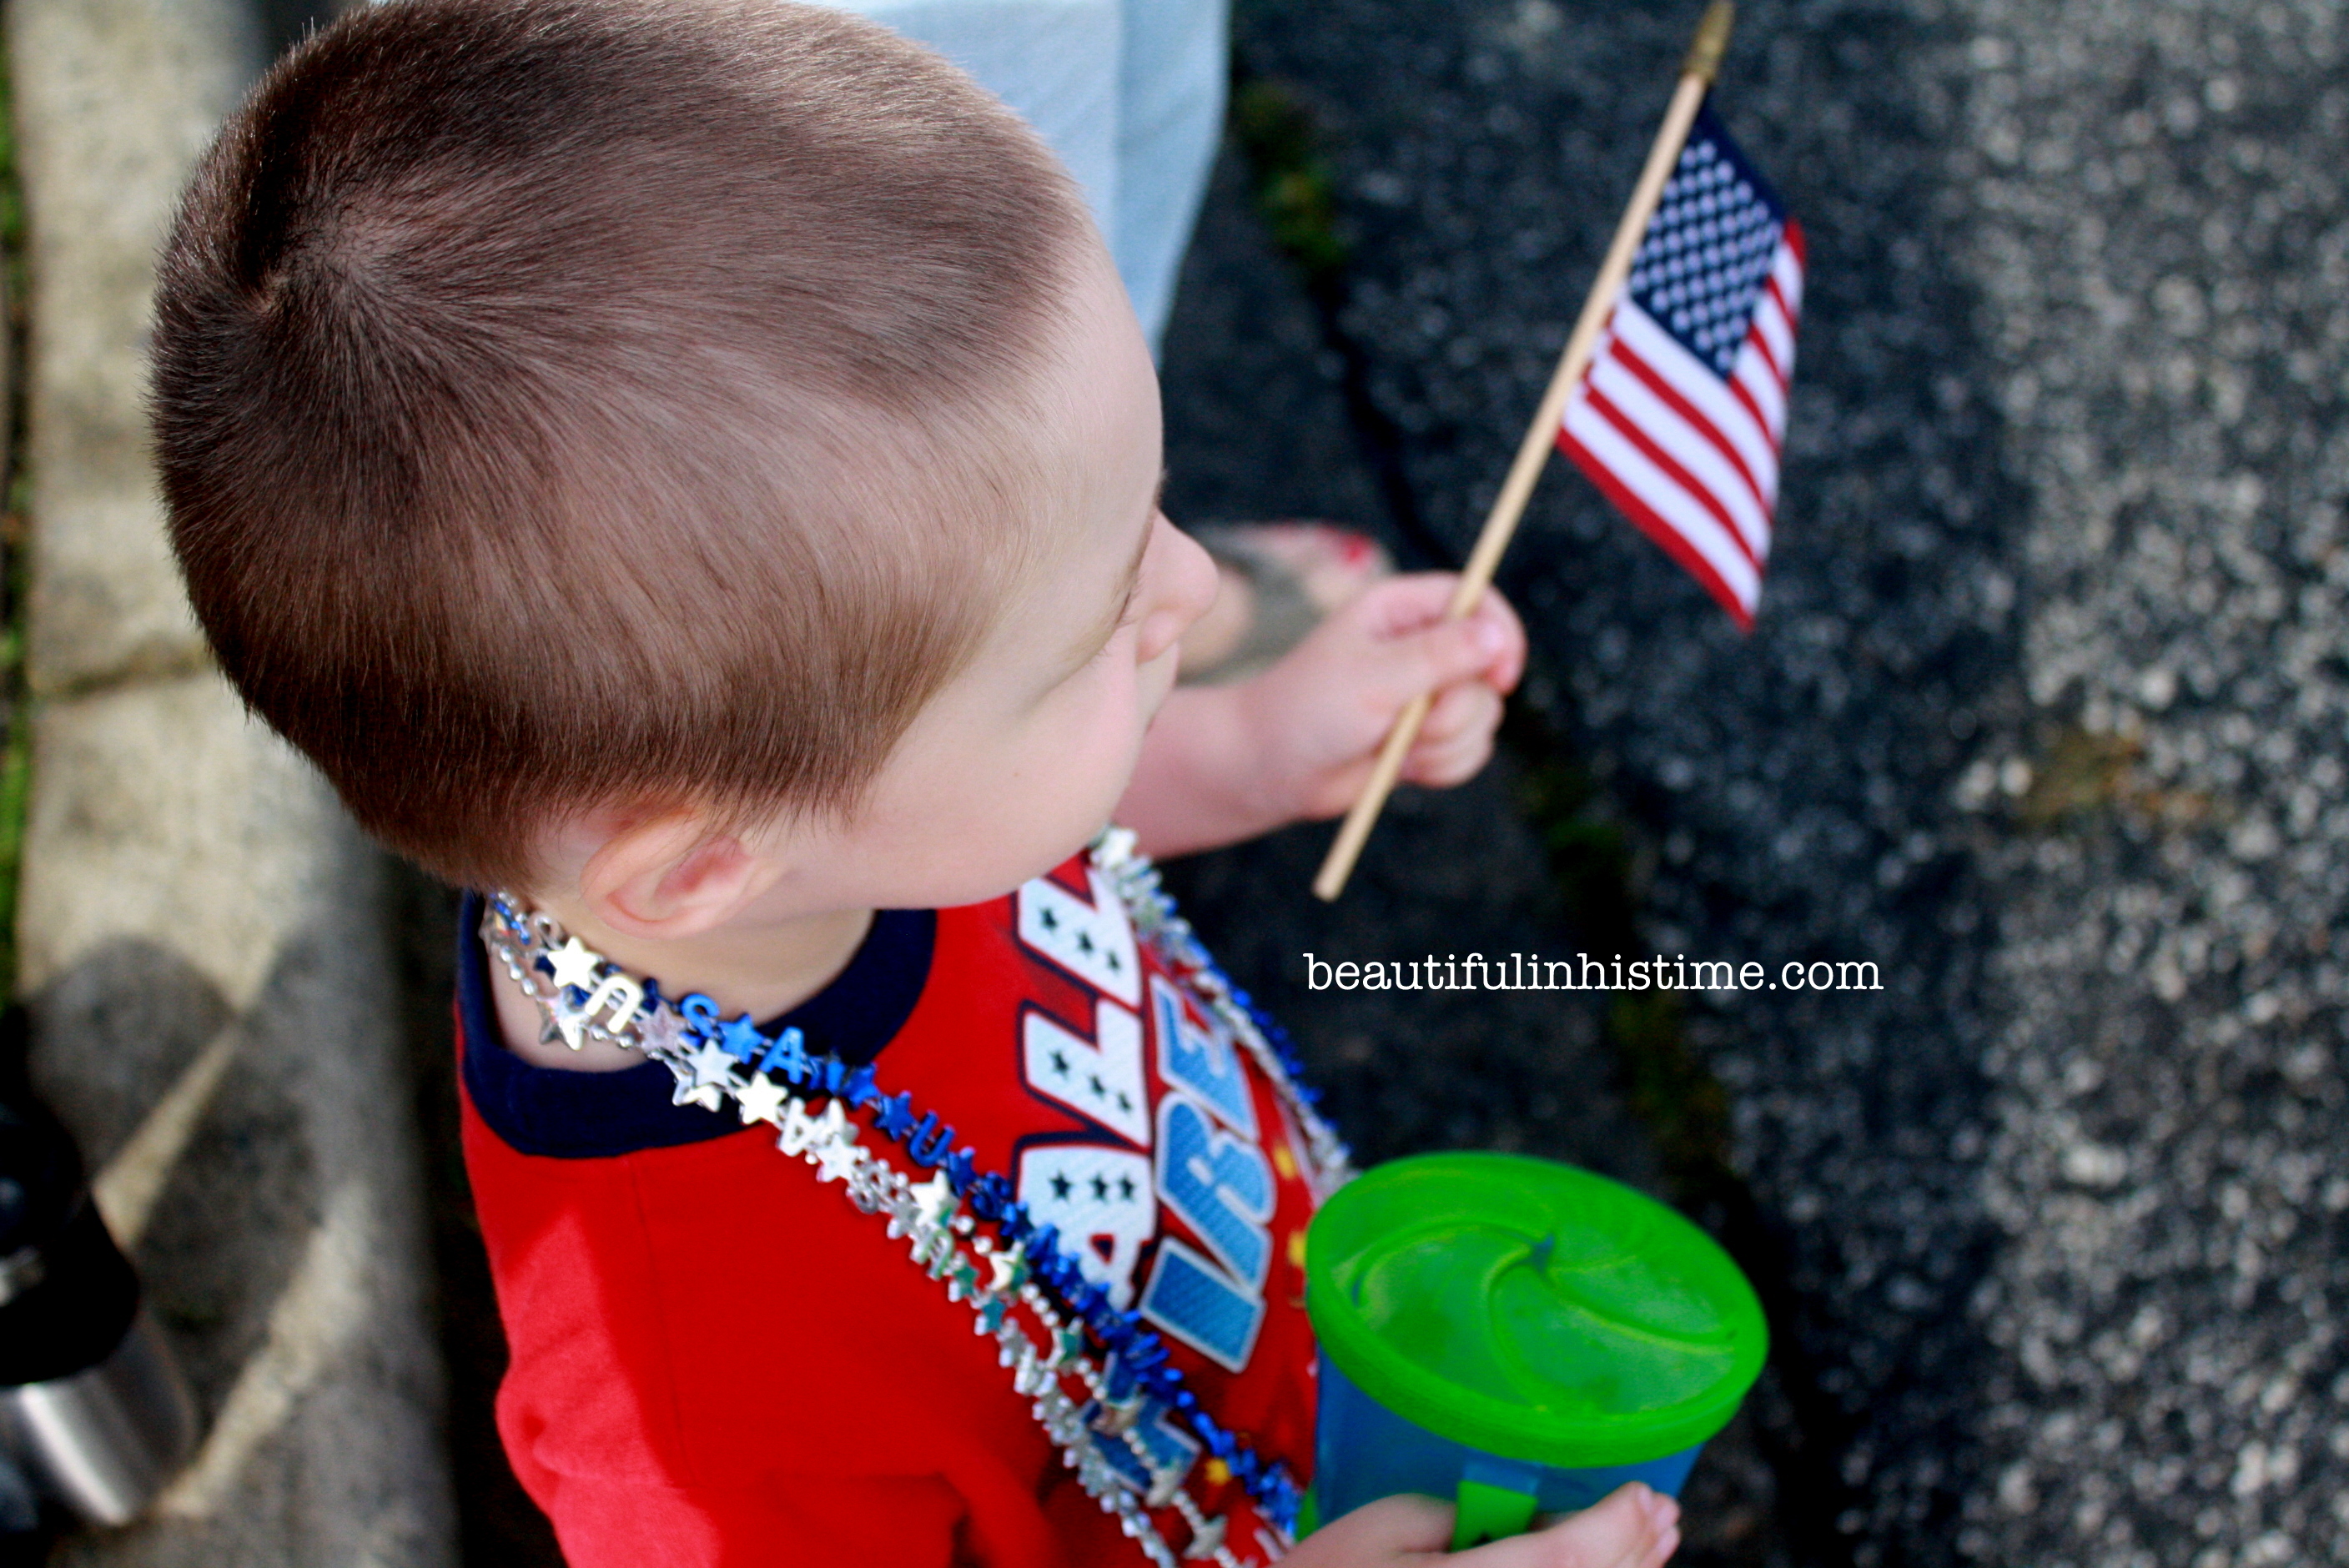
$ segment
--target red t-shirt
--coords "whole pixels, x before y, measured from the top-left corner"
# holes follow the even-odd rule
[[[1139,1549],[1067,1470],[965,1303],[957,1303],[834,1184],[777,1149],[772,1129],[672,1100],[670,1074],[657,1064],[600,1076],[530,1068],[498,1044],[488,963],[468,918],[460,969],[465,1151],[512,1359],[498,1399],[499,1426],[518,1477],[551,1518],[574,1568],[778,1564],[1119,1564],[1141,1562]],[[885,913],[838,981],[781,1021],[802,1027],[810,1049],[872,1062],[881,1087],[951,1122],[982,1170],[1004,1172],[1038,1222],[1053,1224],[1088,1277],[1161,1334],[1205,1410],[1303,1483],[1309,1474],[1315,1360],[1303,1300],[1303,1233],[1312,1209],[1301,1134],[1248,1055],[1139,942],[1113,892],[1079,860],[1000,901],[958,910]],[[1268,1562],[1278,1548],[1226,1467],[1203,1450],[1185,1483],[1243,1562]],[[926,1179],[864,1114],[861,1143]],[[1160,1440],[1201,1447],[1170,1415],[1154,1420]],[[1154,1516],[1178,1553],[1188,1530],[1164,1510]]]

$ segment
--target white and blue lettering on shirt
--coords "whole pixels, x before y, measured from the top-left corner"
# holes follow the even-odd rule
[[[1228,1027],[1164,976],[1144,974],[1133,930],[1115,892],[1091,872],[1090,900],[1047,878],[1027,883],[1017,894],[1017,931],[1022,945],[1079,983],[1092,996],[1092,1016],[1064,1019],[1030,1004],[1020,1016],[1020,1065],[1028,1089],[1081,1118],[1084,1130],[1025,1144],[1017,1155],[1017,1193],[1039,1222],[1054,1225],[1091,1281],[1166,1335],[1234,1373],[1246,1368],[1266,1315],[1266,1289],[1275,1258],[1276,1175],[1264,1139],[1286,1137],[1286,1127],[1264,1128],[1243,1052]]]

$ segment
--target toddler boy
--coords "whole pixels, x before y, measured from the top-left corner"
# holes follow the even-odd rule
[[[1446,578],[1403,578],[1372,590],[1254,682],[1173,695],[1176,640],[1214,594],[1214,568],[1160,513],[1156,383],[1134,319],[1073,190],[1028,131],[947,66],[862,22],[798,6],[708,0],[401,0],[347,16],[273,70],[200,170],[164,260],[156,341],[156,426],[176,548],[223,670],[382,841],[480,895],[469,900],[460,997],[467,1154],[512,1355],[498,1416],[515,1468],[576,1564],[1263,1563],[1288,1547],[1310,1459],[1312,1340],[1300,1305],[1302,1227],[1343,1155],[1119,835],[1079,854],[1114,811],[1154,851],[1195,849],[1343,808],[1393,713],[1423,691],[1440,694],[1408,776],[1454,783],[1481,767],[1524,641],[1503,604],[1441,624]],[[1490,1563],[1651,1564],[1672,1547],[1671,1505],[1631,1490],[1560,1527],[1482,1551]],[[1331,1523],[1290,1553],[1307,1565],[1400,1561],[1441,1546],[1444,1510],[1397,1499]]]

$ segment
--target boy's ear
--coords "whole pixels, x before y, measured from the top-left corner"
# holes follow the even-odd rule
[[[781,870],[773,858],[759,854],[734,833],[712,833],[706,820],[688,812],[647,819],[620,828],[591,856],[581,875],[581,892],[595,916],[614,930],[642,938],[671,940],[695,935],[723,923],[770,888]]]

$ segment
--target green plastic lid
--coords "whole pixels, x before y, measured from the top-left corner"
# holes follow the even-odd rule
[[[1731,1258],[1702,1231],[1670,1209],[1622,1185],[1573,1167],[1519,1156],[1466,1151],[1407,1158],[1376,1168],[1334,1193],[1311,1223],[1307,1243],[1308,1309],[1324,1353],[1365,1395],[1436,1435],[1494,1455],[1572,1469],[1636,1463],[1673,1454],[1707,1439],[1728,1422],[1763,1366],[1768,1336],[1758,1299]]]

